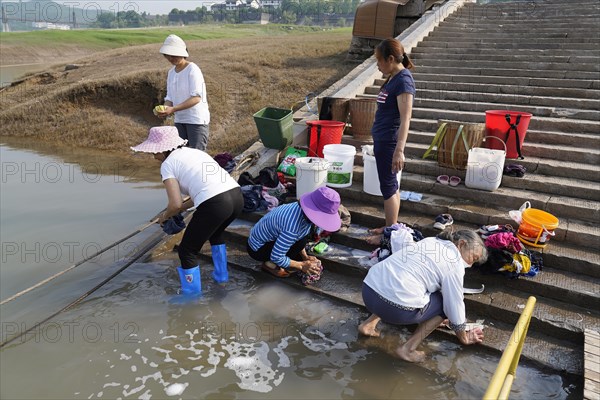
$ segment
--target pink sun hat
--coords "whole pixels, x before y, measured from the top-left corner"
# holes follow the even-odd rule
[[[138,152],[152,153],[154,154],[172,150],[184,145],[189,141],[180,137],[177,128],[173,126],[160,126],[150,128],[148,138],[143,142],[135,147],[131,147],[132,150]]]
[[[312,223],[326,231],[330,232],[334,232],[339,230],[341,226],[341,219],[338,211],[340,204],[340,195],[334,190],[327,187],[321,187],[311,192],[302,195],[299,202],[303,212]]]

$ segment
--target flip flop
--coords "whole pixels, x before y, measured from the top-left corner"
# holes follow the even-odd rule
[[[288,277],[292,274],[283,268],[276,266],[276,268],[272,268],[270,267],[265,263],[264,262],[261,266],[262,270],[269,273],[274,276],[280,278],[286,278]]]
[[[450,179],[448,175],[441,175],[437,177],[437,182],[441,183],[439,184],[448,185],[450,180]]]
[[[450,178],[448,184],[451,186],[455,187],[456,186],[461,182],[461,178],[457,176],[453,176],[451,177]]]

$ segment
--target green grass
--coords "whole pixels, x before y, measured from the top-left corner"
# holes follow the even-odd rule
[[[350,32],[351,28],[329,28],[305,26],[293,26],[272,24],[266,25],[219,25],[212,24],[183,27],[175,27],[132,29],[91,30],[82,30],[64,31],[54,30],[23,32],[0,32],[0,45],[5,46],[38,46],[63,44],[106,49],[155,43],[162,43],[168,34],[176,34],[186,40],[231,39],[253,36],[266,36],[303,34],[327,31],[339,33]]]

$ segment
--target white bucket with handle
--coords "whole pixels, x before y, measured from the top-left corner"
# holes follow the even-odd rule
[[[479,189],[489,191],[495,191],[500,186],[503,175],[506,152],[506,144],[500,139],[494,136],[486,136],[484,139],[484,144],[486,139],[492,139],[499,140],[504,145],[504,150],[496,150],[480,147],[471,148],[468,153],[466,176],[465,185],[470,188]]]

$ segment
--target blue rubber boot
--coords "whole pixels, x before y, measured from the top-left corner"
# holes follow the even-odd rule
[[[214,280],[219,283],[223,283],[228,281],[227,253],[225,244],[220,244],[211,246],[212,256],[214,266],[214,270],[212,275]]]
[[[199,266],[192,267],[194,268],[184,269],[178,266],[177,270],[179,274],[181,285],[182,290],[182,294],[202,294],[201,285],[201,281],[200,270]]]

